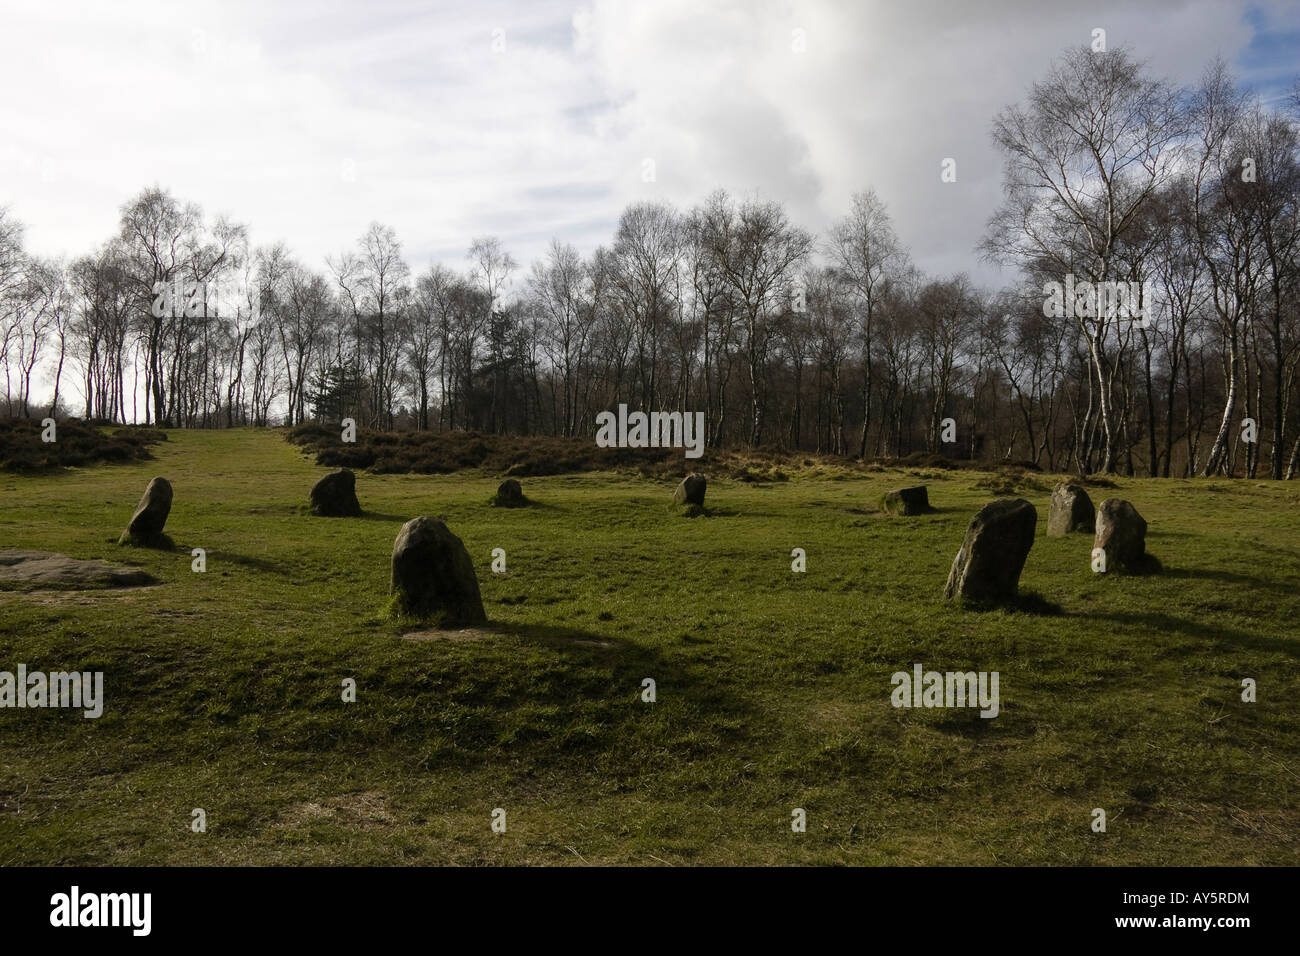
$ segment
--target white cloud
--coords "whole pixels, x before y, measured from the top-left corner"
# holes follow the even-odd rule
[[[22,3],[0,0],[0,130],[0,196],[28,226],[29,244],[41,253],[78,255],[114,232],[119,204],[155,181],[182,197],[251,224],[255,242],[283,240],[308,263],[350,245],[373,218],[395,226],[416,269],[435,256],[457,261],[473,235],[496,232],[525,264],[556,234],[586,249],[608,240],[624,202],[655,195],[686,205],[717,186],[783,200],[796,221],[817,231],[846,209],[852,191],[874,185],[892,209],[901,233],[924,268],[997,278],[975,260],[974,247],[1000,195],[1000,169],[987,137],[993,114],[1022,95],[1063,48],[1088,41],[1093,26],[1105,27],[1110,45],[1129,44],[1160,73],[1189,82],[1217,52],[1232,60],[1252,39],[1240,5],[1220,2],[1095,3],[1082,10],[1017,0],[998,5],[950,3],[721,2],[596,0],[583,6],[557,3],[419,4],[387,0],[283,3]],[[938,163],[950,155],[958,162],[958,183],[941,184]],[[641,181],[646,157],[656,163],[656,182]],[[493,29],[504,29],[505,51],[492,52]],[[795,29],[804,30],[805,52],[792,49]]]

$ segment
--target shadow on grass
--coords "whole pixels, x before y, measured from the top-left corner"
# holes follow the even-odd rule
[[[179,550],[170,536],[164,533],[149,536],[131,535],[126,531],[117,540],[118,546],[168,552]]]
[[[490,623],[488,627],[496,632],[517,637],[523,642],[547,648],[562,653],[573,653],[603,655],[617,655],[631,661],[639,660],[650,666],[654,660],[661,659],[660,655],[624,638],[594,633],[577,628],[537,624]]]
[[[1163,577],[1180,580],[1200,580],[1242,585],[1254,589],[1263,588],[1289,594],[1295,592],[1296,587],[1270,581],[1257,576],[1226,571],[1198,568],[1165,568],[1162,574]]]
[[[1003,721],[1001,726],[995,727],[997,719],[980,717],[981,709],[978,705],[963,707],[943,708],[927,725],[936,732],[979,742],[991,731],[997,729],[1000,740],[1008,737],[1025,738],[1032,736],[1035,731],[1033,727],[1024,725],[1016,726],[1008,732],[1009,722]],[[1005,708],[999,707],[999,716]]]
[[[289,574],[287,570],[275,562],[250,555],[209,548],[205,550],[206,557],[218,563],[226,562],[258,570],[281,574]],[[168,536],[162,535],[161,540],[153,539],[154,543],[145,543],[129,540],[118,540],[120,546],[175,554],[188,559],[193,556],[193,551],[202,547],[198,545],[178,544]]]
[[[1294,548],[1284,547],[1268,544],[1255,540],[1243,542],[1245,545],[1269,555],[1283,558],[1292,563],[1295,563],[1299,557]],[[1289,592],[1293,588],[1287,588]]]
[[[275,562],[249,555],[245,555],[221,550],[210,550],[206,553],[215,563],[227,562],[261,571],[265,571],[280,574],[290,573]],[[190,549],[181,548],[188,554]]]
[[[693,710],[720,735],[738,740],[751,739],[760,734],[763,717],[746,698],[737,693],[737,683],[734,678],[687,656],[667,657],[660,648],[647,646],[606,633],[597,633],[579,628],[537,624],[499,624],[494,626],[528,644],[546,649],[575,662],[599,663],[612,669],[612,677],[640,705],[642,682],[647,676],[653,678],[659,689],[670,688],[675,698]],[[708,719],[714,715],[724,719],[715,724]],[[744,717],[738,724],[733,721],[736,717]]]
[[[1106,573],[1119,576],[1140,577],[1148,577],[1156,575],[1164,575],[1164,567],[1159,558],[1152,554],[1146,553],[1135,561],[1128,562],[1116,560]]]
[[[570,510],[563,506],[544,501],[541,501],[530,497],[527,501],[527,508],[531,510],[546,511],[559,511]]]
[[[1045,598],[1036,592],[1026,591],[1018,594],[1015,598],[999,601],[975,600],[964,598],[960,602],[962,609],[982,613],[994,611],[1005,611],[1030,615],[1050,617],[1063,616],[1065,612],[1062,606]]]
[[[702,506],[693,504],[683,506],[677,505],[669,506],[669,516],[683,518],[723,518],[748,517],[752,518],[763,517],[771,517],[772,513],[761,510],[747,510],[743,511],[733,508],[721,508],[713,506]]]
[[[486,625],[405,633],[394,641],[427,649],[427,661],[418,668],[385,666],[388,677],[403,671],[445,670],[459,688],[439,699],[454,699],[457,708],[474,710],[473,720],[493,733],[470,748],[457,739],[457,753],[434,756],[431,762],[472,767],[500,758],[497,746],[503,728],[509,727],[512,741],[529,740],[535,744],[522,759],[553,770],[572,761],[602,759],[612,747],[643,747],[675,762],[692,753],[744,746],[772,732],[771,722],[741,690],[741,682],[682,651],[673,655],[608,633],[558,625],[489,621]],[[450,725],[440,718],[441,702],[429,711],[442,736],[460,738],[473,732],[473,726]],[[660,700],[656,705],[642,700],[645,678],[653,678]],[[657,722],[657,708],[666,708],[688,716],[683,721]],[[594,721],[602,725],[596,733],[578,729]],[[429,715],[412,718],[428,723]]]
[[[310,505],[294,504],[277,504],[252,507],[247,509],[245,513],[249,515],[262,516],[267,515],[283,517],[288,517],[312,513]]]
[[[1295,640],[1273,638],[1225,627],[1216,623],[1185,619],[1161,612],[1138,613],[1130,612],[1094,613],[1076,616],[1105,621],[1113,621],[1124,625],[1141,627],[1157,633],[1176,634],[1201,640],[1226,641],[1249,649],[1295,655]]]
[[[397,521],[404,522],[418,515],[402,516],[370,511],[363,508],[359,514],[349,515],[319,515],[310,504],[302,504],[291,507],[290,514],[325,521],[335,521],[342,522],[350,520]]]
[[[507,512],[512,511],[545,510],[558,510],[557,506],[539,501],[533,498],[524,498],[520,503],[508,503],[499,501],[494,497],[487,499],[487,505],[495,511]]]

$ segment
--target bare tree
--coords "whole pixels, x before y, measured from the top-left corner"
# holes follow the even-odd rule
[[[813,236],[789,222],[785,212],[778,203],[749,199],[734,206],[710,234],[714,255],[724,278],[733,294],[745,328],[745,346],[751,393],[750,444],[756,447],[761,443],[767,405],[767,356],[769,341],[768,315],[790,303],[792,279],[813,249]]]
[[[873,189],[854,194],[850,213],[833,225],[825,247],[836,276],[854,295],[860,314],[861,357],[863,381],[861,396],[862,422],[858,456],[865,458],[871,421],[873,336],[876,316],[883,291],[890,278],[907,267],[907,257],[898,240],[885,205]]]
[[[556,372],[560,389],[560,409],[555,416],[559,433],[567,437],[575,434],[578,415],[578,385],[587,355],[587,344],[592,328],[592,311],[587,307],[585,290],[590,277],[575,247],[553,238],[546,261],[534,262],[530,281],[530,300],[540,319],[542,332],[542,348]]]
[[[1020,262],[1039,275],[1077,275],[1094,283],[1124,279],[1119,248],[1157,192],[1176,172],[1185,121],[1175,89],[1144,74],[1143,66],[1122,49],[1097,54],[1085,47],[1067,52],[1043,82],[1034,84],[1027,105],[1006,108],[994,121],[993,138],[1004,157],[1004,203],[992,218],[982,248],[995,260]],[[1077,315],[1088,342],[1103,441],[1100,470],[1113,470],[1120,438],[1114,392],[1118,363],[1110,351],[1118,317]]]

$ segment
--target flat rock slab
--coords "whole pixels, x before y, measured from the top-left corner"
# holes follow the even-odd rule
[[[114,566],[100,561],[76,559],[58,553],[24,550],[0,550],[0,582],[27,585],[33,588],[91,589],[137,587],[157,584],[158,580],[140,569]]]

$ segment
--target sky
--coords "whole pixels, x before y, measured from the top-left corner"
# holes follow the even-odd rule
[[[523,266],[543,255],[552,236],[588,252],[612,240],[620,211],[632,200],[663,199],[686,208],[720,185],[738,195],[781,200],[795,223],[819,234],[848,210],[853,193],[871,186],[885,199],[901,238],[922,270],[942,276],[962,270],[991,287],[1013,278],[978,258],[977,245],[1001,196],[1001,167],[988,133],[997,111],[1023,98],[1064,49],[1091,43],[1094,28],[1105,29],[1108,47],[1126,46],[1159,76],[1191,84],[1217,54],[1267,101],[1283,97],[1300,73],[1300,3],[1199,0],[1053,2],[688,0],[405,3],[398,0],[210,2],[0,0],[0,203],[26,224],[27,247],[36,254],[73,258],[115,234],[122,203],[151,184],[248,225],[254,245],[283,241],[300,261],[323,269],[325,256],[350,249],[372,220],[394,227],[414,272],[436,261],[461,268],[472,237],[496,234]],[[956,182],[941,182],[941,163],[955,159]]]

